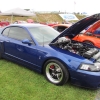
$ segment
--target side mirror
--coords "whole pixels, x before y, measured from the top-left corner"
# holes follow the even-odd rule
[[[32,44],[29,39],[25,39],[21,41],[23,42],[21,43],[31,45]]]

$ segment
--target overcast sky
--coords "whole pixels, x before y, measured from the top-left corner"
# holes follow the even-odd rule
[[[90,14],[99,13],[100,11],[100,0],[0,0],[0,9],[2,12],[5,11],[15,8],[20,7],[18,8],[27,9],[33,9],[35,11],[59,11],[74,12],[86,12]]]

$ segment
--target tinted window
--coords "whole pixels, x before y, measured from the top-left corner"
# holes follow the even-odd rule
[[[9,30],[11,28],[7,28],[3,31],[2,35],[7,36],[8,36]]]
[[[68,28],[64,26],[59,26],[57,30],[59,32],[61,32],[65,30],[66,29]]]
[[[58,26],[56,26],[52,27],[56,30],[57,30]]]
[[[11,27],[9,33],[9,37],[19,40],[27,39],[31,40],[31,37],[30,36],[25,29],[18,27]]]

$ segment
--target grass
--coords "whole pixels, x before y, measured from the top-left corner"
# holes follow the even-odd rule
[[[94,100],[95,96],[97,92],[97,90],[92,90],[76,87],[78,86],[72,86],[70,82],[63,86],[56,86],[48,82],[43,76],[44,75],[39,74],[24,67],[19,65],[6,60],[0,60],[0,100]]]

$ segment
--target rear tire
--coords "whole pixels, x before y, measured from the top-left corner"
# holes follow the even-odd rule
[[[52,83],[56,85],[62,85],[66,83],[68,81],[69,77],[69,73],[67,69],[62,63],[57,60],[51,59],[53,60],[49,60],[45,63],[44,68],[44,74],[47,80]]]

